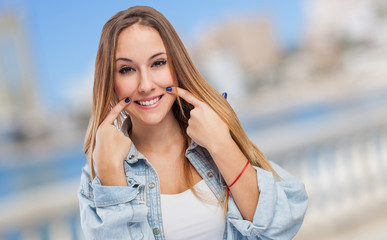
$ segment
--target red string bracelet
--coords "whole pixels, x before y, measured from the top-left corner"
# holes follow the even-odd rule
[[[243,169],[237,177],[230,186],[227,186],[227,192],[229,196],[229,197],[233,198],[232,197],[230,193],[230,189],[240,177],[243,173],[247,167],[249,163],[249,161],[247,161],[246,164]]]

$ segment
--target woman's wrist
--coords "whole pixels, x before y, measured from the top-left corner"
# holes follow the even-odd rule
[[[233,137],[229,136],[217,141],[212,142],[208,148],[206,148],[208,152],[209,152],[212,157],[217,156],[221,154],[223,154],[228,150],[237,146],[235,142],[232,138]]]
[[[98,171],[97,175],[102,185],[107,186],[127,186],[127,183],[125,173],[123,166],[114,166],[110,165],[108,168],[100,169],[100,171]]]

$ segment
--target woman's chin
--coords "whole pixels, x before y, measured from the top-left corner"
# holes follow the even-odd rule
[[[174,120],[174,116],[172,111],[171,108],[168,112],[162,111],[158,111],[143,113],[139,114],[133,113],[135,114],[131,114],[131,118],[134,125],[143,126],[150,126],[154,127],[159,125],[160,126],[164,125],[163,123]]]
[[[140,125],[147,126],[154,126],[161,125],[161,124],[165,118],[165,117],[158,115],[153,116],[151,115],[152,116],[147,116],[142,118],[138,120],[137,120]]]

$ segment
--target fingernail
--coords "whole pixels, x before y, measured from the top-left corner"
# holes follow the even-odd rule
[[[222,95],[226,100],[227,98],[227,93],[225,92],[223,92]]]
[[[130,101],[129,97],[128,99],[127,97],[125,100],[125,103],[129,103]]]
[[[172,91],[172,87],[167,87],[166,90],[167,92],[171,92]]]

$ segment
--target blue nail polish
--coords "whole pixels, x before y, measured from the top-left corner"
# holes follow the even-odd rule
[[[225,92],[223,92],[222,95],[226,100],[227,98],[227,93]]]
[[[172,87],[167,87],[166,90],[167,92],[171,92],[172,91]]]
[[[128,99],[127,97],[125,100],[125,103],[129,103],[130,101],[129,97]]]

